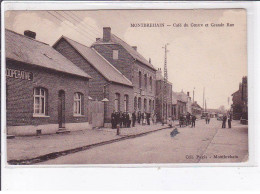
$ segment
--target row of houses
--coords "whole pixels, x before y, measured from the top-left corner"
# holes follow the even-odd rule
[[[185,97],[177,98],[176,104],[173,103],[174,93],[172,90],[172,84],[169,82],[167,86],[166,103],[162,103],[163,87],[163,77],[160,69],[157,69],[138,52],[136,46],[132,47],[112,33],[110,27],[103,28],[103,37],[98,39],[89,47],[67,37],[63,36],[59,38],[53,46],[47,44],[36,39],[36,33],[28,30],[24,32],[24,35],[5,29],[6,75],[6,87],[7,131],[8,135],[24,135],[45,134],[59,132],[88,129],[94,126],[103,126],[107,127],[111,126],[111,115],[113,111],[132,112],[146,112],[157,115],[157,120],[161,122],[162,116],[162,110],[164,110],[164,117],[175,116],[177,119],[179,115],[191,110],[191,101],[189,95],[185,102]]]
[[[231,106],[231,110],[233,114],[233,119],[236,120],[240,120],[245,123],[247,123],[248,119],[248,97],[247,80],[247,76],[246,76],[244,77],[243,77],[241,82],[239,84],[239,89],[235,92],[232,95],[232,100],[233,102]]]

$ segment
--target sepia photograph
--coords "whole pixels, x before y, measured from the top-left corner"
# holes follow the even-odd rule
[[[3,134],[6,138],[7,164],[11,166],[18,165],[105,165],[182,164],[245,163],[249,161],[248,114],[248,72],[247,39],[247,9],[188,9],[148,10],[136,9],[122,10],[109,10],[10,10],[4,12],[4,40],[6,92],[6,127]]]

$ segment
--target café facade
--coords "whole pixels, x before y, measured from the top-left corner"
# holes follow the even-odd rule
[[[7,135],[27,135],[48,134],[66,131],[80,130],[90,128],[88,120],[88,106],[89,80],[91,77],[85,72],[80,69],[48,44],[35,40],[36,34],[30,31],[25,31],[23,35],[9,30],[5,30],[6,78],[6,113],[7,127],[6,129]]]

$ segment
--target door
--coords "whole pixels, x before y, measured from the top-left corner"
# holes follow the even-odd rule
[[[96,101],[90,101],[89,104],[89,122],[92,126],[93,127],[100,127],[104,126],[104,102]]]
[[[58,96],[58,118],[59,128],[65,128],[65,92],[62,90],[60,90]]]

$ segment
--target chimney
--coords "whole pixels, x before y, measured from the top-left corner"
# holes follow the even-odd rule
[[[103,41],[105,42],[109,42],[111,38],[111,28],[109,27],[103,27]]]
[[[151,65],[151,58],[149,58],[149,62]]]
[[[132,46],[132,47],[136,52],[137,50],[137,46]]]
[[[189,92],[187,92],[187,96],[189,97]]]
[[[25,32],[24,30],[24,35],[31,38],[35,39],[36,37],[36,33],[32,31],[28,30],[26,30]]]
[[[96,38],[96,41],[99,41],[100,39],[101,38]]]

